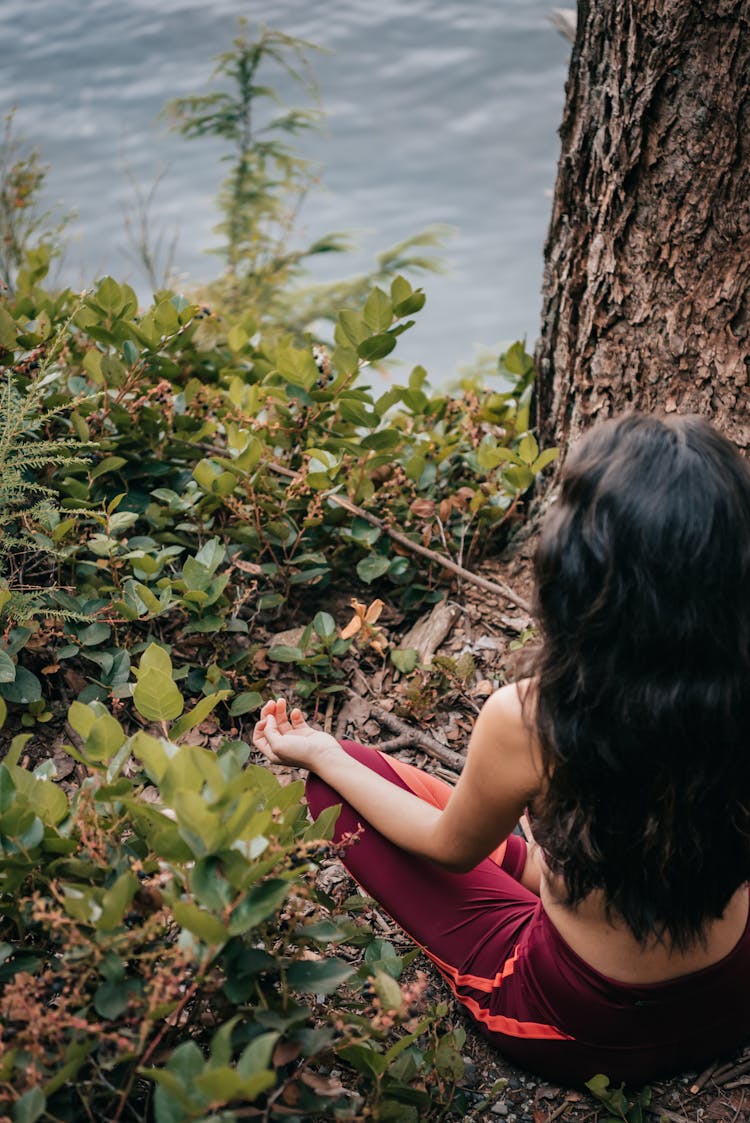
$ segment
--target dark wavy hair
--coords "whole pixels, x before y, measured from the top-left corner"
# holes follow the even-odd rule
[[[552,872],[562,876],[570,905],[601,889],[609,912],[620,915],[641,944],[655,936],[684,951],[703,938],[708,920],[721,916],[734,892],[750,877],[750,470],[732,444],[705,420],[692,416],[655,417],[631,414],[595,427],[574,449],[563,471],[559,498],[546,518],[536,557],[536,611],[543,641],[532,663],[536,681],[534,720],[541,744],[549,788],[535,811],[534,829]]]

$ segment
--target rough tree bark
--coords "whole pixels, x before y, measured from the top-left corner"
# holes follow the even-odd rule
[[[545,249],[542,334],[537,355],[539,373],[537,419],[543,440],[563,447],[594,420],[627,408],[701,413],[713,419],[743,449],[750,452],[750,4],[743,0],[581,0],[561,131],[562,147],[550,229]]]

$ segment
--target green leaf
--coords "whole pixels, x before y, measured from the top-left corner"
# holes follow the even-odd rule
[[[333,838],[336,824],[341,810],[341,804],[334,804],[323,810],[314,822],[309,825],[305,831],[303,837],[304,842],[321,840],[327,841]]]
[[[171,675],[150,666],[144,671],[142,659],[139,671],[139,679],[133,691],[133,701],[139,713],[149,721],[170,721],[179,717],[184,708],[183,698]]]
[[[16,665],[4,650],[0,650],[0,683],[12,683],[16,677]]]
[[[40,681],[37,676],[23,667],[17,666],[14,681],[0,682],[0,694],[6,701],[18,704],[29,704],[41,700],[42,694]]]
[[[520,491],[526,490],[533,482],[533,475],[529,467],[525,465],[523,466],[514,466],[506,470],[503,477],[510,485]]]
[[[135,582],[133,587],[149,613],[155,615],[160,613],[162,609],[162,605],[151,589],[139,582]]]
[[[380,1000],[384,1011],[393,1010],[400,1011],[403,1004],[403,998],[400,987],[394,977],[387,971],[376,969],[374,973],[374,985],[376,993]]]
[[[367,335],[367,330],[359,313],[343,308],[338,314],[336,334],[336,341],[345,349],[347,343],[356,348]]]
[[[526,465],[531,465],[535,461],[539,454],[538,444],[535,437],[531,433],[527,433],[521,440],[519,445],[518,452],[520,457]]]
[[[550,448],[543,451],[531,465],[531,470],[535,475],[542,471],[547,466],[558,458],[559,452],[559,448]]]
[[[293,964],[287,971],[287,981],[291,987],[298,990],[312,992],[318,994],[329,994],[338,988],[338,986],[350,979],[354,973],[354,967],[335,956],[317,961],[300,961]]]
[[[377,287],[370,292],[363,309],[362,316],[365,325],[373,334],[386,332],[393,320],[393,311],[390,300],[384,291]]]
[[[100,984],[94,995],[94,1005],[97,1012],[104,1018],[111,1021],[118,1019],[125,1012],[133,997],[139,993],[141,989],[140,980],[132,979],[124,979],[119,981],[107,980]]]
[[[318,612],[313,619],[312,624],[313,629],[318,636],[323,639],[330,638],[336,635],[336,625],[332,616],[325,612]]]
[[[339,402],[339,412],[342,419],[353,424],[365,427],[370,428],[380,423],[380,418],[377,413],[368,411],[363,403],[355,399],[341,399]]]
[[[477,451],[477,460],[479,467],[486,471],[495,468],[502,462],[517,462],[519,458],[512,450],[507,447],[481,443]]]
[[[217,704],[225,699],[231,692],[227,690],[220,690],[200,700],[193,709],[183,715],[170,729],[170,736],[172,740],[176,740],[185,733],[199,724],[210,714]]]
[[[191,892],[200,905],[219,913],[230,903],[234,894],[232,888],[222,875],[222,862],[216,856],[209,856],[201,859],[195,863],[191,874],[190,883]]]
[[[368,450],[381,451],[392,448],[404,441],[404,434],[399,430],[390,428],[371,433],[362,439],[360,443],[361,447]]]
[[[235,353],[241,352],[245,347],[249,341],[249,337],[246,331],[240,325],[236,324],[228,331],[227,339],[227,343],[231,351]]]
[[[248,891],[246,897],[235,907],[229,922],[229,932],[232,936],[241,935],[256,927],[276,911],[284,901],[290,889],[289,882],[278,879],[271,879]]]
[[[224,559],[226,555],[226,549],[221,543],[218,538],[214,537],[206,542],[195,556],[195,561],[199,563],[207,569],[209,574],[213,575],[218,567]]]
[[[138,886],[138,882],[135,876],[128,870],[120,875],[112,886],[104,893],[101,904],[101,914],[97,922],[97,929],[104,931],[110,931],[119,926],[136,893]]]
[[[36,1087],[23,1094],[13,1106],[12,1118],[14,1123],[35,1123],[44,1113],[46,1106],[46,1098],[41,1088]]]
[[[389,333],[384,333],[371,336],[371,337],[364,340],[358,345],[357,350],[359,357],[366,361],[373,362],[384,358],[392,352],[396,345],[396,340],[395,336]]]
[[[390,566],[390,559],[376,554],[371,554],[361,559],[356,568],[357,575],[364,583],[369,584],[387,572]]]
[[[394,1099],[383,1099],[379,1105],[378,1112],[378,1120],[382,1123],[419,1123],[420,1114],[417,1106]],[[407,1094],[424,1096],[429,1105],[429,1097],[424,1093],[420,1093],[406,1085],[388,1082],[388,1090],[390,1095]]]
[[[300,648],[287,645],[277,645],[269,649],[267,657],[273,661],[285,663],[293,663],[298,662],[304,659],[304,655]]]
[[[141,657],[139,667],[136,671],[136,675],[140,677],[141,674],[148,670],[154,669],[164,673],[171,677],[172,675],[172,664],[171,659],[167,651],[162,647],[155,643],[151,643],[146,649]]]
[[[393,313],[399,318],[401,318],[412,315],[418,312],[423,308],[426,301],[426,296],[424,292],[416,290],[413,294],[396,304],[394,304]]]
[[[122,746],[125,740],[125,734],[119,722],[110,714],[105,712],[94,719],[85,738],[85,747],[87,755],[93,760],[99,761],[110,760]]]
[[[122,292],[120,287],[114,279],[110,276],[106,276],[100,283],[96,289],[95,298],[96,303],[105,311],[115,313],[119,312],[122,301]]]
[[[393,945],[387,940],[375,939],[367,947],[365,953],[365,964],[370,966],[369,974],[376,970],[381,970],[390,975],[395,979],[399,978],[403,970],[404,962],[402,958],[398,956]],[[367,969],[363,967],[360,971],[360,974]]]
[[[31,738],[32,734],[19,734],[12,739],[10,747],[5,755],[4,762],[7,767],[18,764],[26,744]]]
[[[440,1038],[435,1054],[435,1066],[440,1075],[454,1083],[459,1081],[463,1078],[465,1071],[465,1064],[462,1057],[455,1047],[449,1036]]]
[[[413,291],[411,284],[403,276],[399,275],[391,282],[390,291],[391,299],[394,306],[400,303],[410,297]]]
[[[394,649],[390,651],[390,659],[394,666],[403,674],[410,674],[415,668],[419,660],[419,654],[417,650],[412,648]]]
[[[43,822],[51,826],[55,826],[69,813],[69,803],[64,791],[54,782],[37,776],[16,765],[8,765],[10,773],[17,790]]]
[[[228,933],[224,926],[217,917],[193,904],[179,901],[173,905],[173,913],[176,923],[196,936],[204,943],[210,946],[224,945],[228,938]]]
[[[515,341],[505,354],[501,356],[501,361],[506,370],[512,374],[523,377],[531,373],[533,369],[533,359],[526,351],[524,345],[521,341]]]
[[[90,477],[92,481],[107,473],[115,471],[127,463],[126,458],[119,456],[110,456],[103,459],[92,471]]]
[[[366,1075],[373,1074],[380,1076],[386,1071],[388,1064],[386,1057],[371,1046],[356,1044],[339,1049],[338,1055],[358,1071]]]
[[[16,789],[10,773],[8,769],[4,764],[0,764],[0,814],[4,813],[12,803],[15,797]]]
[[[143,763],[154,782],[159,784],[168,766],[169,760],[161,742],[143,731],[138,731],[131,740],[131,748],[135,757]]]
[[[252,692],[243,692],[235,697],[230,707],[230,714],[233,716],[240,716],[258,709],[262,706],[263,702],[262,696],[253,690]]]
[[[6,309],[0,306],[0,348],[10,351],[14,350],[16,345],[17,329],[15,322]]]
[[[96,714],[89,706],[75,700],[68,709],[68,720],[73,729],[84,740],[87,738],[96,719]]]
[[[410,392],[415,393],[421,390],[425,384],[428,376],[425,368],[420,364],[413,367],[408,380],[408,388]]]
[[[279,1032],[272,1031],[260,1035],[252,1040],[243,1051],[238,1061],[237,1072],[244,1080],[261,1072],[269,1069],[274,1048],[280,1036]]]

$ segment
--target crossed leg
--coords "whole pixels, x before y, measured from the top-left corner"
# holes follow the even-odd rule
[[[361,831],[344,856],[344,863],[358,882],[426,952],[452,984],[461,976],[493,979],[504,962],[511,957],[521,933],[539,904],[539,898],[519,882],[526,860],[526,843],[514,834],[491,855],[467,873],[453,873],[397,847],[373,828],[326,783],[311,773],[307,783],[307,801],[314,817],[333,804],[342,803],[335,838]],[[387,758],[376,750],[353,742],[343,741],[342,746],[346,752],[386,779],[441,808],[446,804],[452,788],[446,783],[405,763]]]

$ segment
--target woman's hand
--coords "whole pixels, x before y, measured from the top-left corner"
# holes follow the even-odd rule
[[[260,719],[255,725],[252,740],[254,746],[272,763],[315,770],[316,762],[324,755],[333,751],[342,752],[336,739],[323,731],[314,729],[305,720],[300,710],[295,708],[287,716],[287,702],[283,699],[267,702],[262,709]]]

